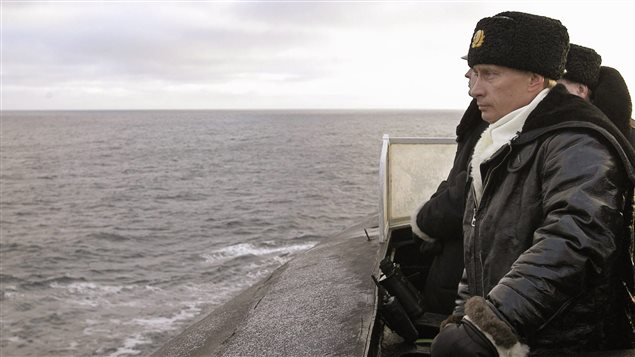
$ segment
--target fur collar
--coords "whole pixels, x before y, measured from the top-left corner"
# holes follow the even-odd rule
[[[621,131],[613,124],[601,110],[583,99],[569,93],[564,86],[559,84],[555,87],[549,93],[530,114],[523,127],[521,135],[513,141],[513,145],[524,145],[547,133],[558,130],[569,129],[589,130],[597,133],[606,139],[616,151],[622,161],[631,180],[635,185],[635,151]]]
[[[480,110],[479,110],[475,99],[473,99],[464,113],[456,129],[456,133],[457,137],[455,141],[460,142],[464,141],[474,128],[483,122]]]

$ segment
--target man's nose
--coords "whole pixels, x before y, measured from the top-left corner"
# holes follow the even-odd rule
[[[482,95],[482,86],[479,80],[473,76],[470,78],[469,85],[469,90],[468,92],[470,96],[474,98],[477,96]]]

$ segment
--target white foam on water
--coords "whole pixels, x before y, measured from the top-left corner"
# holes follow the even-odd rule
[[[71,341],[67,349],[69,350],[73,350],[73,351],[77,350],[80,345],[77,341]]]
[[[146,285],[145,284],[144,289],[148,290],[152,292],[157,292],[163,290],[163,289],[159,287],[149,286],[151,285]]]
[[[21,338],[17,336],[9,336],[7,339],[7,341],[15,343],[23,343],[27,342],[26,340]]]
[[[3,291],[2,294],[3,294],[2,297],[4,298],[13,300],[16,299],[16,300],[25,295],[20,293],[15,289],[11,289],[7,288],[7,290]]]
[[[117,294],[126,289],[130,289],[132,286],[110,285],[103,285],[92,282],[77,282],[66,284],[61,284],[57,282],[50,283],[50,288],[59,289],[64,289],[73,294],[86,295],[91,295],[91,296],[107,294]]]
[[[136,288],[136,285],[105,285],[92,282],[75,282],[67,284],[62,284],[55,282],[50,284],[50,288],[66,290],[70,295],[72,297],[71,302],[77,305],[83,306],[96,307],[116,304],[111,299],[111,297],[120,295],[123,292],[132,290]],[[130,304],[135,305],[135,301],[129,301]]]
[[[141,353],[141,351],[134,348],[140,345],[150,344],[152,341],[143,337],[142,335],[138,334],[131,337],[127,337],[124,342],[124,346],[119,348],[114,352],[108,355],[110,357],[115,357],[133,355],[137,355]]]
[[[222,248],[207,254],[202,254],[201,257],[208,263],[213,263],[218,261],[237,257],[250,255],[259,256],[274,254],[288,254],[306,250],[311,248],[317,244],[317,242],[309,242],[307,243],[277,247],[258,247],[250,243],[242,243]]]
[[[132,324],[140,326],[147,330],[162,332],[172,330],[176,322],[191,320],[200,314],[201,310],[200,308],[193,304],[189,304],[186,308],[169,317],[136,318],[126,324]]]

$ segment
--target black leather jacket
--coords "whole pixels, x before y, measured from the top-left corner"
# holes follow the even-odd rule
[[[630,348],[633,330],[628,320],[631,302],[623,283],[633,288],[633,269],[631,257],[633,244],[632,222],[633,185],[635,181],[635,153],[626,140],[599,110],[567,92],[560,84],[553,89],[528,117],[521,134],[480,166],[484,180],[483,196],[477,206],[472,189],[468,195],[463,223],[464,237],[465,273],[459,287],[459,299],[455,314],[462,314],[462,302],[470,296],[484,296],[502,319],[508,322],[524,342],[530,346],[532,355],[544,352]]]

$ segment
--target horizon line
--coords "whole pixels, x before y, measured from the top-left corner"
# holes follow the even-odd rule
[[[288,108],[282,107],[280,108],[131,108],[127,109],[121,108],[72,108],[62,109],[58,108],[36,109],[25,109],[21,108],[9,109],[0,108],[0,112],[34,112],[57,111],[397,111],[420,111],[424,110],[437,111],[458,111],[466,109],[464,108],[386,108],[382,107],[376,108],[366,108],[362,107],[356,108],[352,107],[340,108],[335,107],[331,108],[296,108],[290,107]]]

